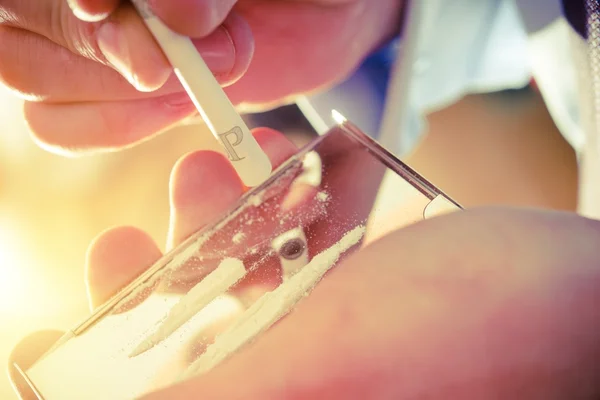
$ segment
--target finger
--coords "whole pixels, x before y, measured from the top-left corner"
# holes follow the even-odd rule
[[[207,35],[219,26],[226,18],[238,0],[159,0],[152,2],[152,9],[156,15],[172,29],[181,34],[192,37],[202,37]]]
[[[69,5],[76,16],[84,21],[93,22],[99,21],[106,18],[116,9],[120,2],[120,0],[68,0]]]
[[[68,155],[96,151],[108,151],[136,144],[172,126],[183,119],[196,113],[196,109],[186,93],[177,93],[168,96],[131,101],[96,103],[57,104],[35,103],[25,103],[25,117],[36,142],[50,151]]]
[[[98,45],[106,59],[135,87],[142,91],[154,91],[164,84],[171,71],[170,65],[136,12],[130,7],[120,7],[118,12],[98,29]],[[195,42],[204,57],[209,59],[213,70],[221,80],[228,83],[240,77],[248,68],[254,49],[252,33],[248,25],[243,18],[236,14],[231,15],[204,35],[204,39]]]
[[[43,36],[76,54],[115,68],[134,84],[142,85],[138,89],[150,90],[160,87],[168,77],[171,71],[165,58],[141,20],[131,5],[127,4],[117,9],[111,16],[110,21],[104,21],[100,23],[92,23],[84,22],[75,17],[65,1],[47,0],[34,1],[30,0],[5,0],[0,7],[15,15],[15,20],[4,24],[10,26],[31,31]],[[141,75],[133,77],[131,72],[126,73],[120,69],[122,64],[111,65],[112,53],[104,54],[100,42],[111,40],[110,36],[102,39],[103,35],[100,29],[105,25],[109,26],[106,35],[111,34],[110,27],[115,27],[119,37],[123,37],[123,41],[119,42],[123,53],[128,55],[128,48],[137,49],[134,59],[143,58],[147,59],[147,64],[141,71]],[[106,46],[110,51],[110,42]],[[39,58],[37,62],[44,62]],[[131,35],[127,37],[122,35]]]
[[[37,397],[25,380],[15,365],[16,364],[20,370],[27,371],[44,353],[50,349],[63,334],[65,332],[53,330],[46,330],[33,333],[19,342],[12,351],[8,360],[8,372],[9,378],[14,389],[22,400],[37,400]]]
[[[171,178],[171,218],[168,248],[175,246],[190,235],[232,207],[245,190],[241,181],[231,164],[223,155],[214,152],[200,151],[188,155],[178,162],[173,171]],[[274,168],[295,153],[296,147],[282,134],[271,129],[255,129],[253,134],[260,145],[269,157]]]
[[[554,215],[529,218],[527,213],[502,213],[486,215],[467,212],[433,219],[396,232],[350,258],[319,285],[292,315],[267,332],[253,345],[210,373],[145,398],[150,399],[187,398],[201,392],[204,397],[259,399],[343,398],[347,399],[384,398],[478,399],[483,398],[595,398],[599,392],[597,381],[597,362],[600,352],[597,336],[600,320],[596,305],[600,297],[597,287],[600,277],[596,268],[600,227],[572,216]],[[559,248],[547,246],[555,240],[569,245]]]
[[[0,27],[0,57],[8,62],[0,63],[0,76],[5,85],[30,100],[51,102],[114,101],[139,99],[151,96],[155,97],[185,91],[174,74],[157,90],[150,95],[138,91],[114,69],[85,57],[78,55],[40,35],[26,30],[8,27]],[[252,53],[252,41],[248,39],[244,24],[236,23],[232,20],[207,37],[193,40],[195,46],[219,82],[226,86],[236,81],[242,75],[249,65]],[[144,54],[136,53],[137,62],[145,64]],[[39,67],[43,59],[43,68]]]
[[[22,29],[0,26],[0,56],[4,62],[0,64],[0,80],[10,89],[31,101],[69,102],[74,101],[106,100],[121,96],[128,98],[140,97],[144,95],[136,90],[121,76],[113,69],[72,52],[41,35]],[[43,59],[43,68],[40,67]]]
[[[111,14],[110,18],[98,23],[85,22],[75,17],[64,1],[48,0],[7,0],[0,4],[0,12],[12,17],[0,20],[2,28],[11,27],[28,30],[38,34],[69,50],[73,53],[111,67],[117,71],[139,90],[152,91],[161,87],[171,74],[172,69],[161,50],[137,13],[128,2]],[[232,53],[241,60],[240,65],[245,63],[244,71],[253,50],[253,39],[249,28],[243,18],[232,15],[224,24],[224,31],[219,33],[218,45],[211,46],[209,51],[213,59],[222,59],[221,65],[232,67],[238,62],[231,62]],[[27,48],[23,49],[33,54],[38,66],[45,61],[35,55],[35,48]],[[13,41],[3,47],[20,46],[20,42]],[[15,62],[8,62],[14,67]],[[226,75],[227,71],[219,71]]]
[[[152,239],[144,232],[138,229],[130,227],[122,227],[109,230],[101,234],[91,243],[86,256],[86,281],[91,310],[102,304],[132,281],[162,256],[161,251]]]
[[[99,27],[97,34],[99,48],[110,64],[114,67],[135,87],[141,91],[152,91],[157,89],[165,83],[171,72],[171,66],[135,10],[130,6],[122,6],[113,16]],[[216,25],[202,37],[211,37],[202,42],[206,47],[204,54],[211,58],[213,66],[222,76],[230,76],[235,73],[239,77],[246,70],[253,52],[253,40],[251,32],[244,19],[236,15],[232,15]]]
[[[172,217],[168,248],[180,241],[231,207],[242,194],[244,189],[238,176],[228,160],[221,154],[209,151],[201,151],[190,154],[179,161],[173,172],[171,193]],[[160,251],[152,240],[144,233],[134,228],[125,227],[110,230],[100,235],[89,247],[86,265],[88,292],[92,309],[103,303],[120,289],[130,282],[160,257]],[[276,167],[295,152],[295,146],[280,133],[269,129],[257,129],[254,133],[257,140]]]
[[[267,128],[258,128],[253,130],[253,134],[260,146],[270,159],[273,169],[277,168],[296,153],[298,149],[285,135],[278,131]]]
[[[163,85],[171,74],[171,70],[168,60],[159,48],[137,12],[130,3],[122,6],[106,21],[100,25],[96,33],[98,47],[102,54],[111,65],[137,89],[144,92],[154,91]]]
[[[211,151],[199,151],[187,155],[178,162],[172,171],[170,196],[171,210],[170,228],[167,243],[167,249],[172,248],[191,234],[227,210],[243,194],[243,186],[239,177],[230,163],[224,155]]]

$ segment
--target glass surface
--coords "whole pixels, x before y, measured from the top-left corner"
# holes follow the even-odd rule
[[[37,363],[22,373],[44,400],[97,399],[131,399],[187,377],[206,372],[251,342],[296,306],[330,270],[355,251],[390,231],[434,215],[460,209],[455,203],[349,123],[343,123],[316,140],[277,170],[269,181],[242,197],[235,208],[168,254],[87,320],[67,335]]]

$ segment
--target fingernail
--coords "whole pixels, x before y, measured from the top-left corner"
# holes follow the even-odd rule
[[[128,44],[127,39],[118,25],[112,22],[107,22],[100,27],[97,32],[97,38],[99,49],[110,64],[138,90],[142,92],[150,92],[159,88],[162,84],[157,87],[146,85],[137,72],[135,66],[132,61],[131,50]]]
[[[109,16],[109,13],[104,13],[92,14],[82,9],[78,1],[76,0],[66,0],[73,13],[78,19],[88,22],[98,22],[104,19]]]
[[[98,46],[108,62],[138,90],[143,91],[139,79],[133,70],[131,63],[131,57],[127,42],[120,31],[118,26],[113,23],[109,22],[102,25],[97,31]]]
[[[236,53],[234,44],[230,35],[225,27],[221,26],[207,37],[200,39],[195,39],[194,43],[207,65],[215,75],[228,75],[233,69],[236,59]]]

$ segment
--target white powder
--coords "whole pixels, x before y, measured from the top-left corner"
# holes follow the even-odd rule
[[[234,324],[221,334],[202,356],[197,359],[182,376],[181,380],[206,372],[213,368],[266,330],[291,311],[296,304],[309,292],[336,263],[342,254],[360,241],[364,234],[365,230],[364,226],[359,226],[346,234],[342,239],[330,248],[317,255],[303,268],[273,291],[265,294],[248,309],[244,313]]]
[[[232,241],[234,244],[238,244],[242,243],[246,236],[243,232],[238,232],[232,237]]]
[[[165,320],[161,323],[156,331],[138,345],[129,356],[134,357],[150,349],[167,338],[210,303],[229,289],[246,275],[246,270],[242,261],[238,259],[230,258],[225,258],[216,269],[203,279],[186,294],[169,312]]]
[[[316,188],[320,186],[322,181],[322,161],[320,155],[315,151],[311,151],[305,155],[302,164],[303,169],[299,176],[295,179],[295,183],[302,183]]]
[[[263,202],[262,196],[258,195],[253,195],[255,196],[251,196],[247,201],[248,204],[255,207],[259,207]]]
[[[322,192],[318,192],[316,196],[317,200],[321,202],[325,202],[330,199],[328,198],[330,197],[328,193],[327,192],[321,191]]]
[[[115,306],[113,313],[121,313],[125,307],[135,301],[147,290],[155,286],[160,279],[169,271],[175,270],[179,268],[183,265],[197,253],[199,249],[207,240],[207,236],[203,235],[187,247],[177,254],[161,269],[155,273],[145,282],[137,286]]]

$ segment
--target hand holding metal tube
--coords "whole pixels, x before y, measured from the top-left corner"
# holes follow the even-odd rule
[[[140,143],[197,114],[196,106],[173,71],[171,63],[130,2],[117,0],[4,0],[0,4],[0,82],[26,100],[26,119],[38,142],[51,151],[70,154],[117,150]],[[194,51],[200,55],[233,104],[247,110],[262,110],[293,101],[297,95],[327,87],[345,78],[371,51],[397,33],[403,0],[379,0],[376,8],[367,0],[339,0],[258,2],[243,0],[159,0],[151,2],[153,11],[169,30],[191,39]],[[217,121],[213,121],[220,135],[229,133]],[[226,138],[232,143],[237,142],[238,133],[230,133]],[[370,29],[357,30],[359,25]],[[341,56],[350,47],[352,52]]]

